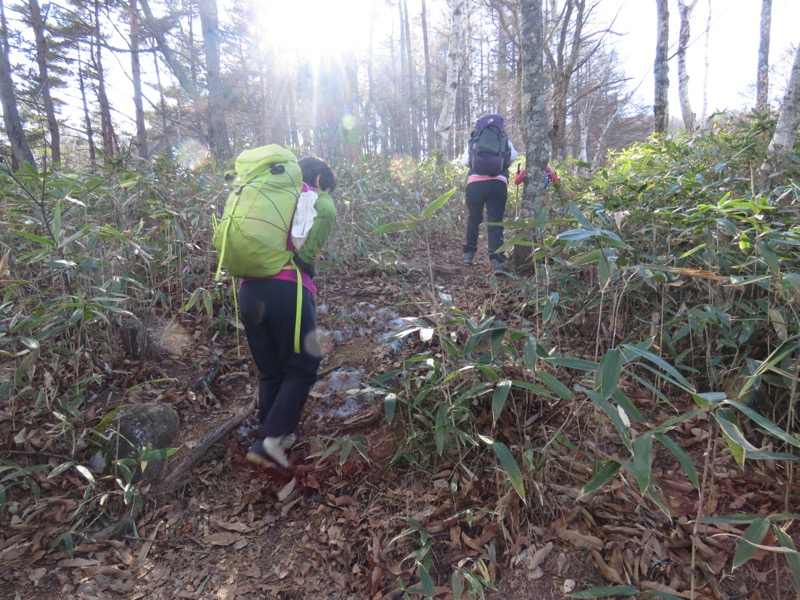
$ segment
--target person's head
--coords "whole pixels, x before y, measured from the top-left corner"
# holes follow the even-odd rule
[[[331,167],[324,161],[316,157],[307,157],[299,160],[299,165],[301,169],[303,177],[303,181],[310,186],[317,188],[329,193],[335,189],[337,184],[337,179]]]

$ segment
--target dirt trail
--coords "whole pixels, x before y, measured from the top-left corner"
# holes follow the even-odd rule
[[[471,267],[457,267],[458,243],[440,239],[433,255],[438,268],[428,271],[411,267],[403,280],[376,272],[339,272],[319,278],[319,322],[326,354],[320,379],[305,410],[300,431],[301,442],[290,455],[303,473],[292,481],[277,473],[255,468],[244,460],[255,422],[252,418],[210,450],[183,486],[168,495],[143,488],[145,503],[135,536],[103,542],[81,541],[74,554],[42,552],[58,529],[59,503],[51,502],[33,518],[17,519],[3,535],[2,598],[166,598],[321,598],[330,599],[399,598],[395,580],[412,578],[414,552],[433,542],[437,569],[465,568],[495,582],[496,591],[487,590],[487,598],[562,598],[572,579],[576,588],[632,583],[621,578],[630,571],[662,591],[683,581],[694,494],[669,463],[657,458],[654,468],[677,519],[672,522],[642,501],[620,480],[590,503],[578,501],[580,485],[590,474],[586,463],[573,458],[544,469],[525,507],[503,478],[471,470],[475,465],[440,463],[430,474],[388,467],[400,432],[388,425],[374,396],[350,393],[368,383],[370,376],[389,370],[420,341],[415,337],[392,346],[386,337],[403,326],[403,306],[413,300],[425,306],[431,294],[431,280],[460,307],[471,312],[487,305],[500,314],[517,301],[506,296],[519,293],[512,280],[494,281],[486,259]],[[253,403],[256,377],[245,350],[239,355],[234,344],[220,350],[207,328],[189,320],[181,324],[191,343],[139,376],[154,379],[160,371],[170,382],[142,386],[131,401],[172,401],[182,413],[184,424],[177,460],[219,424]],[[727,540],[702,555],[698,589],[719,591],[719,585],[703,584],[722,572],[733,547]],[[349,445],[351,460],[339,463],[341,448],[320,463],[318,456],[333,439],[360,442],[369,459],[360,459],[358,448]],[[210,398],[197,388],[197,382],[218,358],[223,362]],[[748,589],[759,577],[752,572],[727,583],[739,591]],[[62,504],[69,510],[78,507],[80,499],[64,490]],[[766,499],[773,491],[750,489],[748,503]],[[714,502],[722,504],[734,490],[718,485]],[[700,452],[706,449],[707,437],[698,436]],[[449,597],[442,586],[435,597]],[[549,417],[542,406],[538,419]]]

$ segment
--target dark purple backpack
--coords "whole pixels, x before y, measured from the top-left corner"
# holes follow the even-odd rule
[[[482,116],[476,121],[475,128],[470,136],[469,147],[470,165],[472,172],[481,175],[494,177],[499,175],[510,166],[510,150],[503,117],[496,114]]]

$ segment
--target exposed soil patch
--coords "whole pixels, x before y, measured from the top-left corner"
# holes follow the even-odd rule
[[[519,421],[503,420],[493,427],[490,406],[473,402],[481,430],[515,449],[533,447],[536,466],[526,478],[527,505],[522,502],[500,469],[489,468],[471,452],[459,463],[432,457],[423,469],[393,460],[406,430],[401,418],[385,421],[381,395],[366,391],[372,377],[398,367],[403,357],[428,347],[417,333],[392,343],[389,336],[432,307],[431,296],[443,293],[469,315],[494,314],[511,324],[527,315],[516,313],[530,290],[523,281],[493,278],[485,256],[473,267],[458,266],[459,243],[441,238],[431,247],[437,269],[410,267],[403,278],[376,272],[339,271],[319,278],[319,320],[326,357],[301,424],[301,443],[290,452],[300,474],[292,480],[280,473],[256,469],[243,460],[256,422],[248,419],[205,454],[179,489],[165,494],[153,486],[141,488],[143,504],[135,524],[123,537],[109,540],[75,539],[74,553],[50,548],[73,511],[80,510],[85,482],[75,475],[71,486],[56,490],[41,476],[44,500],[33,506],[12,494],[0,524],[0,598],[39,598],[400,598],[397,581],[421,587],[414,559],[429,551],[434,557],[430,573],[437,597],[448,598],[450,575],[458,569],[487,581],[487,598],[563,598],[568,591],[606,585],[629,585],[682,597],[709,598],[793,598],[784,561],[762,551],[745,567],[731,573],[731,558],[742,527],[694,524],[701,498],[671,454],[655,447],[653,482],[673,518],[639,495],[636,482],[624,476],[597,492],[580,495],[594,468],[584,451],[594,448],[600,456],[626,456],[605,420],[595,415],[585,399],[570,404],[529,395],[508,400],[519,403]],[[254,404],[256,374],[245,345],[238,353],[233,335],[222,346],[213,323],[199,315],[171,323],[159,360],[121,365],[118,385],[92,401],[89,418],[120,402],[171,402],[182,413],[183,429],[170,468],[223,422]],[[699,417],[678,426],[671,436],[692,457],[710,457],[703,478],[702,514],[752,513],[765,515],[783,512],[788,491],[776,484],[786,478],[766,466],[739,470],[722,441]],[[632,382],[626,390],[651,425],[676,415]],[[572,329],[552,334],[570,347],[595,349],[596,325],[575,323]],[[16,448],[14,415],[5,415],[0,425],[4,448]],[[675,398],[680,411],[692,409],[686,399]],[[31,449],[32,460],[46,456],[46,449]],[[203,376],[216,368],[212,383],[203,385]],[[96,532],[109,524],[95,523]]]

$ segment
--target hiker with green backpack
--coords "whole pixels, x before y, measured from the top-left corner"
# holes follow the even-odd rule
[[[220,253],[220,262],[233,276],[242,278],[239,293],[239,311],[252,357],[259,371],[257,438],[247,454],[247,460],[261,466],[275,465],[292,470],[285,451],[295,442],[294,433],[311,389],[316,382],[322,354],[316,331],[316,288],[313,280],[316,260],[336,221],[336,212],[330,193],[336,188],[337,180],[330,166],[320,158],[310,157],[297,161],[291,151],[276,145],[244,151],[237,159],[237,185],[226,203],[222,220],[215,233],[214,242]]]

